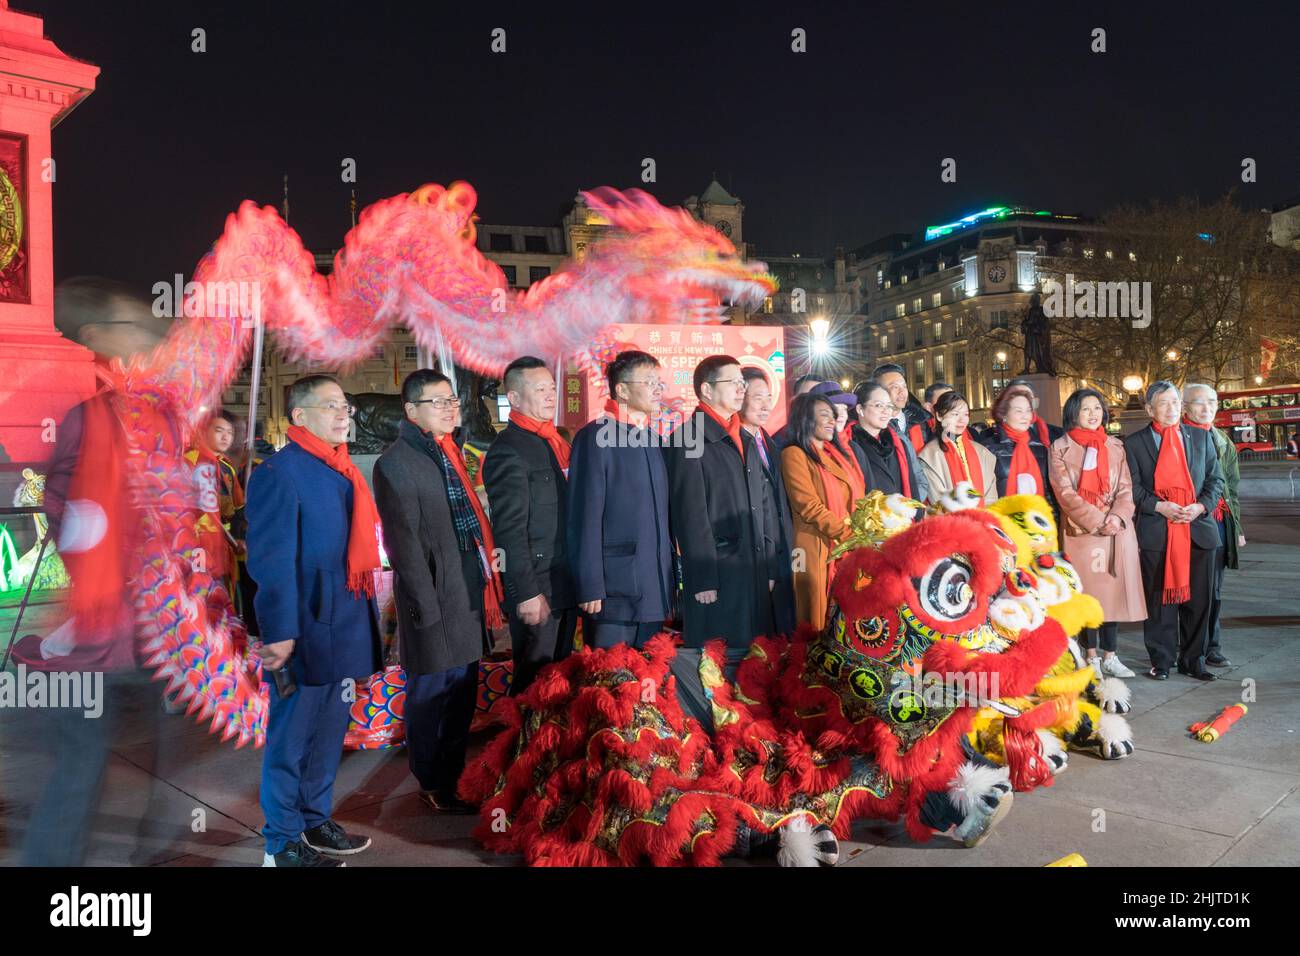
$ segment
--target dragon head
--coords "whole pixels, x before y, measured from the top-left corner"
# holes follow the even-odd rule
[[[1037,495],[1019,494],[998,499],[988,506],[988,510],[998,516],[1005,530],[1016,540],[1020,554],[1019,562],[1022,567],[1028,567],[1034,555],[1057,552],[1059,548],[1059,536],[1051,507],[1043,497]],[[1028,554],[1024,552],[1023,543],[1028,543]]]
[[[725,303],[757,308],[777,287],[763,262],[743,260],[728,237],[679,208],[666,208],[644,191],[633,189],[624,193],[605,186],[581,193],[590,211],[615,231],[589,248],[585,264],[591,269],[615,268],[622,272],[627,290],[653,307],[649,320],[715,322],[724,319]]]

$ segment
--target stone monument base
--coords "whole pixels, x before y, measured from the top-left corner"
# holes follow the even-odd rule
[[[1062,399],[1060,381],[1057,377],[1041,373],[1016,376],[1029,384],[1038,400],[1038,416],[1048,423],[1057,426],[1062,425]]]

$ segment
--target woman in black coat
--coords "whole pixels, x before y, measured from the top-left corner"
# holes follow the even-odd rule
[[[979,439],[997,460],[995,474],[999,498],[1028,493],[1041,495],[1050,503],[1059,528],[1059,512],[1049,480],[1049,457],[1052,438],[1047,425],[1035,415],[1033,392],[1025,386],[1013,385],[1006,388],[998,398],[993,408],[994,426]]]

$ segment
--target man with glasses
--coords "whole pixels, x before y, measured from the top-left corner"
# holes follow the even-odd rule
[[[903,367],[892,363],[878,366],[873,370],[871,381],[885,389],[894,408],[893,414],[887,426],[903,443],[909,469],[911,497],[916,500],[926,501],[930,492],[929,483],[908,435],[909,428],[915,424],[923,424],[929,416],[923,405],[914,398],[908,390]]]
[[[785,580],[778,563],[790,561],[790,554],[778,554],[772,543],[782,540],[780,530],[765,528],[763,466],[751,434],[743,428],[739,414],[747,388],[739,362],[729,355],[713,355],[701,361],[694,372],[694,387],[700,403],[667,450],[671,492],[671,526],[681,556],[683,584],[682,602],[685,644],[672,663],[681,705],[707,727],[712,727],[711,707],[700,678],[700,653],[707,642],[722,638],[727,644],[726,677],[730,679],[756,636],[774,634],[773,592],[778,579]]]
[[[568,482],[571,448],[556,429],[557,390],[554,375],[542,359],[528,355],[512,361],[503,374],[503,384],[511,409],[508,425],[493,442],[483,462],[483,477],[498,541],[504,553],[504,577],[514,663],[510,694],[516,696],[528,687],[542,666],[562,659],[572,650],[577,614],[566,546]]]
[[[461,450],[452,435],[461,422],[460,404],[446,375],[422,368],[409,374],[402,385],[405,415],[396,441],[379,457],[374,470],[375,491],[384,526],[385,544],[393,571],[401,661],[406,674],[405,711],[408,764],[420,787],[420,799],[435,813],[471,814],[475,808],[456,797],[456,785],[464,768],[470,725],[475,711],[479,659],[490,648],[489,629],[502,623],[500,604],[504,597],[492,529],[470,482]]]
[[[246,497],[248,569],[258,586],[255,602],[263,643],[257,648],[268,676],[273,676],[260,796],[266,820],[264,866],[314,867],[343,865],[339,858],[367,849],[370,838],[350,835],[331,818],[333,784],[341,756],[356,681],[369,677],[379,666],[379,635],[374,599],[374,572],[380,569],[379,515],[364,477],[347,454],[354,410],[337,380],[327,375],[310,375],[292,384],[288,398],[289,442],[253,472]]]
[[[618,353],[605,370],[611,396],[601,415],[578,431],[573,441],[569,467],[568,550],[577,604],[583,615],[583,643],[603,649],[625,643],[638,648],[662,629],[671,607],[673,574],[668,515],[668,475],[654,422],[659,413],[664,384],[658,360],[647,353],[631,350]]]
[[[1213,515],[1223,491],[1223,477],[1209,435],[1197,428],[1180,424],[1182,401],[1176,385],[1161,380],[1147,387],[1145,402],[1152,424],[1124,438],[1131,477],[1140,559],[1147,609],[1144,639],[1152,665],[1148,676],[1165,681],[1175,663],[1179,673],[1208,682],[1217,678],[1205,668],[1219,534]]]
[[[1215,566],[1213,595],[1210,605],[1210,624],[1205,664],[1214,667],[1230,667],[1231,663],[1222,652],[1220,644],[1221,632],[1220,620],[1221,592],[1225,569],[1239,569],[1239,549],[1247,544],[1240,518],[1239,488],[1240,478],[1238,454],[1234,443],[1224,432],[1213,425],[1219,406],[1216,390],[1205,384],[1188,384],[1183,391],[1185,424],[1207,432],[1213,443],[1224,482],[1224,490],[1212,513],[1219,529],[1220,548]]]

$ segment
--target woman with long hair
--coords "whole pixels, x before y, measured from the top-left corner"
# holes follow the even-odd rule
[[[1080,388],[1070,395],[1063,408],[1064,435],[1052,443],[1048,475],[1062,518],[1060,526],[1063,551],[1080,576],[1085,591],[1101,603],[1106,621],[1099,629],[1085,628],[1078,638],[1098,676],[1131,677],[1135,674],[1116,657],[1118,622],[1144,621],[1147,616],[1141,574],[1139,549],[1133,522],[1135,508],[1131,480],[1124,444],[1118,437],[1106,434],[1109,413],[1105,398],[1093,388]],[[1099,645],[1103,658],[1098,660]]]
[[[806,394],[798,397],[791,404],[789,422],[789,443],[781,452],[781,467],[793,517],[795,558],[794,585],[797,619],[819,630],[825,625],[829,587],[834,572],[829,552],[850,533],[849,516],[857,500],[865,495],[865,488],[856,462],[836,442],[836,414],[833,404],[821,395]]]
[[[969,482],[984,504],[997,500],[999,493],[995,477],[996,462],[992,454],[972,438],[968,430],[970,419],[969,405],[965,397],[954,390],[943,394],[935,404],[935,416],[940,426],[939,435],[925,446],[918,456],[929,482],[931,502],[952,491],[962,481]]]

